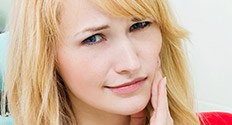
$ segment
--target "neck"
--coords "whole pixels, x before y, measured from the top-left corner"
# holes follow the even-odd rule
[[[129,125],[130,119],[130,117],[129,116],[114,114],[100,110],[97,109],[91,106],[86,104],[83,102],[79,100],[73,106],[73,108],[77,122],[78,125]],[[77,108],[80,107],[82,108]]]

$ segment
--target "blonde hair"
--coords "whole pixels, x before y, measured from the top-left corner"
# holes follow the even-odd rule
[[[60,34],[59,27],[59,16],[62,11],[62,7],[59,0],[19,0],[13,2],[14,4],[10,26],[10,46],[9,50],[6,77],[6,91],[9,102],[10,111],[14,119],[14,123],[18,125],[29,125],[33,124],[38,125],[71,125],[76,124],[73,111],[62,80],[57,71],[56,62],[56,50],[58,38]],[[161,29],[163,39],[163,43],[160,55],[163,74],[167,77],[168,81],[167,87],[170,112],[175,124],[182,125],[195,125],[199,124],[194,107],[193,95],[192,94],[189,83],[189,78],[182,41],[187,35],[186,31],[179,26],[178,26],[173,17],[165,0],[94,0],[98,5],[111,14],[116,16],[127,17],[147,18],[154,19]]]

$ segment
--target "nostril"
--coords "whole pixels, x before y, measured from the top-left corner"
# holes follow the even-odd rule
[[[126,42],[124,41],[120,46],[119,48],[120,50],[116,58],[114,59],[116,59],[115,63],[116,65],[116,69],[115,69],[117,73],[124,73],[122,74],[129,73],[134,73],[138,72],[141,68],[141,63],[139,57],[138,52],[134,46],[133,46],[131,42]]]
[[[121,64],[118,64],[116,68],[116,72],[120,74],[133,74],[139,72],[141,69],[141,65],[139,61],[137,62],[138,61],[134,62],[121,62]]]

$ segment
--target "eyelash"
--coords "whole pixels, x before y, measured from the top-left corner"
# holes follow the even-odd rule
[[[89,45],[93,45],[101,42],[105,40],[106,40],[104,35],[100,33],[96,33],[98,34],[95,34],[82,41],[83,44]],[[96,40],[97,40],[96,36],[100,36],[100,40],[97,41]],[[97,42],[93,42],[90,40],[94,40]],[[99,39],[99,38],[98,37],[98,39]]]
[[[138,22],[134,24],[130,27],[129,31],[132,32],[132,31],[137,31],[137,30],[143,29],[147,27],[150,26],[151,22],[148,21],[144,21],[144,22]],[[138,25],[140,25],[138,26]],[[138,28],[139,27],[139,28]]]
[[[96,33],[98,34],[95,34],[89,37],[82,41],[83,44],[88,45],[92,45],[97,44],[101,42],[106,40],[105,36],[101,33]],[[134,32],[132,31],[136,32],[135,31],[143,29],[151,25],[151,22],[147,21],[143,21],[145,22],[138,22],[134,24],[129,28],[129,32]],[[99,40],[97,42],[97,39],[101,39]],[[96,38],[98,37],[100,36],[100,38]],[[95,41],[92,41],[93,40]]]

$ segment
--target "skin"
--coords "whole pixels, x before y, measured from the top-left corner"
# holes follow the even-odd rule
[[[144,20],[139,20],[135,18],[123,18],[111,16],[89,0],[67,0],[61,4],[63,4],[63,8],[60,27],[64,34],[59,42],[61,43],[57,48],[58,62],[59,72],[67,88],[67,91],[71,101],[75,116],[79,125],[132,125],[144,122],[144,109],[151,99],[153,108],[159,110],[155,104],[160,104],[167,106],[167,102],[163,101],[165,94],[160,92],[162,99],[159,99],[153,92],[157,92],[158,83],[157,78],[159,64],[157,62],[159,59],[159,53],[161,49],[162,41],[161,33],[159,28],[154,21],[148,19]],[[147,78],[144,84],[135,92],[128,94],[118,94],[113,92],[105,86],[116,86],[133,80],[139,77],[145,77]],[[97,31],[82,31],[87,27],[98,27],[104,25],[104,27]],[[157,123],[157,113],[152,113],[151,123]],[[165,91],[161,86],[160,90]],[[162,114],[158,119],[162,116],[163,120],[164,119]],[[157,103],[157,98],[160,103]]]
[[[167,81],[165,76],[164,79],[161,75],[161,69],[159,69],[159,73],[155,76],[158,78],[153,81],[152,91],[151,102],[153,110],[149,112],[151,117],[150,120],[150,125],[173,125],[174,123],[174,122],[170,114],[169,108],[168,105],[167,92],[166,87]],[[131,120],[130,125],[145,125],[146,115],[146,114],[145,110],[143,110],[139,112],[131,115]],[[161,80],[160,81],[157,81],[157,80],[161,78]],[[156,83],[158,82],[158,86],[156,86]],[[158,89],[155,88],[159,87],[158,88]],[[159,90],[157,91],[154,90]]]

